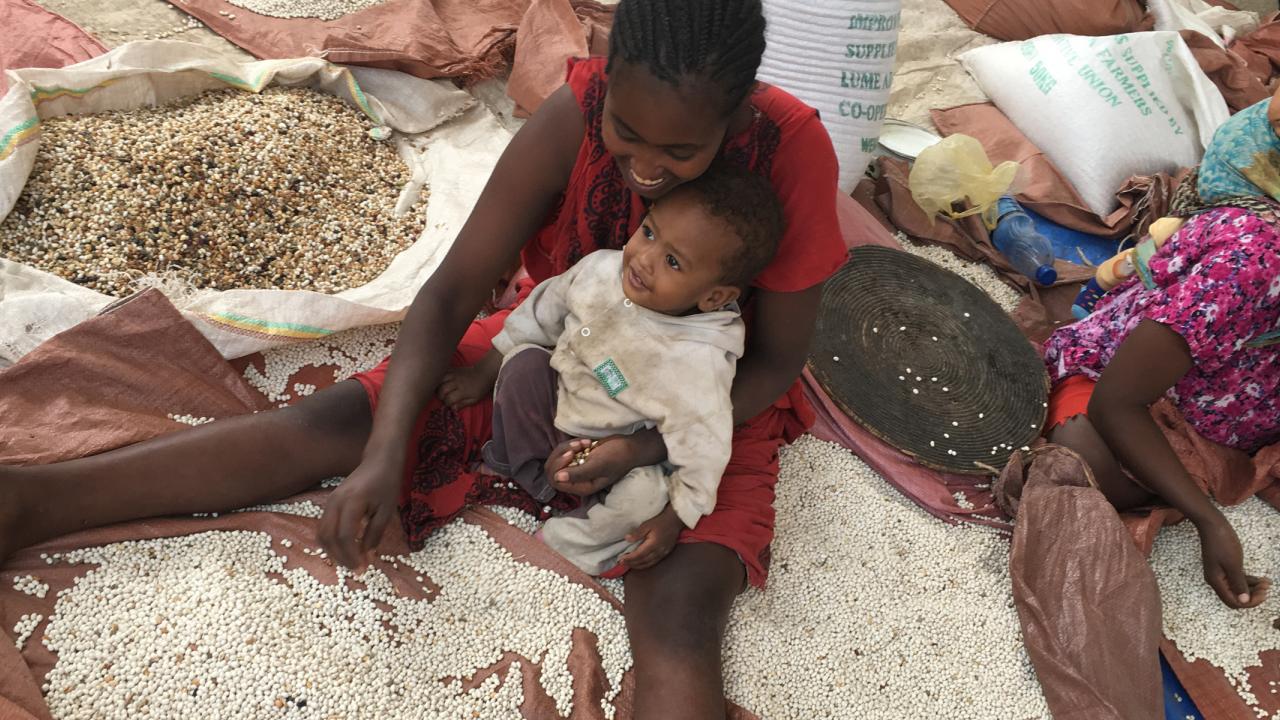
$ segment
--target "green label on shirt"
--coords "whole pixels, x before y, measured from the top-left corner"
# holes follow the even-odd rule
[[[612,359],[608,359],[594,368],[593,372],[608,394],[611,399],[630,386],[628,381]]]

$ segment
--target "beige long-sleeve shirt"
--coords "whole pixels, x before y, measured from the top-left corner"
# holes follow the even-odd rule
[[[685,526],[692,527],[715,507],[717,487],[730,457],[733,423],[730,393],[737,363],[744,350],[745,327],[736,308],[677,317],[655,312],[631,303],[623,292],[622,251],[595,251],[564,273],[540,284],[508,318],[492,345],[506,356],[517,346],[531,344],[555,348],[550,364],[560,374],[556,427],[570,435],[592,439],[656,426],[666,444],[670,502]]]

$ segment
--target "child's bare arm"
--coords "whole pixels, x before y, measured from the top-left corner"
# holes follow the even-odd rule
[[[491,349],[482,359],[473,366],[452,368],[445,373],[436,394],[443,404],[455,409],[472,405],[488,397],[492,394],[502,360],[502,353]]]
[[[1175,331],[1153,321],[1144,320],[1120,346],[1100,379],[1088,409],[1089,419],[1124,467],[1128,468],[1140,481],[1196,524],[1201,540],[1205,577],[1224,603],[1232,607],[1252,607],[1265,600],[1266,588],[1260,579],[1246,575],[1239,540],[1227,520],[1193,481],[1150,415],[1149,406],[1158,400],[1191,369],[1193,360],[1185,342]]]

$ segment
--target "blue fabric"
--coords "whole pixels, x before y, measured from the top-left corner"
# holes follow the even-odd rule
[[[1164,705],[1164,714],[1165,720],[1205,720],[1161,653],[1160,660],[1163,683]]]
[[[1266,115],[1271,100],[1267,99],[1236,113],[1217,130],[1200,164],[1197,188],[1202,201],[1212,203],[1236,197],[1269,197],[1280,202],[1280,140]]]
[[[1080,256],[1081,252],[1090,263],[1098,265],[1115,255],[1119,250],[1118,241],[1092,235],[1061,226],[1023,206],[1023,210],[1033,221],[1038,231],[1048,238],[1053,247],[1055,257],[1078,264],[1083,264]]]

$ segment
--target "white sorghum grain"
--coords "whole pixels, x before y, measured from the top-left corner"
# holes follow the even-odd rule
[[[171,420],[184,424],[192,426],[197,426],[215,421],[213,417],[197,417],[187,414],[178,414],[170,413],[166,416]]]
[[[972,510],[976,507],[970,502],[966,494],[962,491],[953,492],[953,497],[956,501],[959,507],[966,510]]]
[[[323,516],[324,509],[309,500],[296,503],[285,503],[265,504],[244,508],[235,512],[271,512],[313,518],[319,518]]]
[[[1221,669],[1246,702],[1256,707],[1259,688],[1251,688],[1247,668],[1260,665],[1259,651],[1267,649],[1280,649],[1280,636],[1273,624],[1280,613],[1280,601],[1274,591],[1260,607],[1237,611],[1224,605],[1204,579],[1199,538],[1193,524],[1185,522],[1162,530],[1155,540],[1151,560],[1162,593],[1164,632],[1189,659],[1204,659]],[[1271,575],[1280,570],[1280,515],[1262,500],[1253,498],[1240,505],[1221,509],[1239,536],[1244,553],[1246,571],[1255,575]]]
[[[242,373],[246,380],[273,402],[285,399],[291,377],[304,367],[334,367],[334,381],[344,380],[356,373],[370,369],[389,356],[399,329],[399,323],[360,327],[318,340],[276,348],[263,352],[264,372],[251,365]]]
[[[759,716],[775,720],[819,718],[1048,718],[1048,711],[1023,647],[1008,574],[1008,542],[997,533],[974,525],[950,525],[932,517],[906,500],[848,450],[806,436],[784,452],[776,505],[780,523],[774,540],[768,590],[748,590],[739,600],[732,615],[725,648],[726,694]]]
[[[625,602],[625,582],[624,578],[613,578],[609,579],[601,578],[597,580],[603,587],[619,601]]]
[[[258,14],[280,18],[314,18],[322,20],[335,20],[379,4],[385,0],[228,0],[231,4]],[[227,13],[228,19],[234,19],[236,15]]]
[[[34,168],[12,211],[0,224],[0,257],[26,263],[111,295],[126,295],[137,279],[149,273],[178,272],[197,288],[301,289],[334,292],[364,284],[379,274],[399,251],[417,239],[426,218],[419,210],[397,218],[394,207],[411,174],[394,147],[369,137],[370,120],[335,96],[303,88],[270,88],[259,94],[230,90],[210,92],[161,107],[45,119]]]
[[[381,718],[385,717],[516,718],[523,698],[520,669],[464,694],[458,680],[493,666],[508,651],[541,662],[540,682],[565,717],[571,713],[574,700],[568,664],[574,626],[594,633],[612,701],[631,662],[623,618],[603,598],[555,573],[519,562],[477,526],[458,521],[432,534],[422,551],[397,559],[441,588],[431,600],[399,596],[390,578],[374,567],[350,585],[351,574],[339,568],[339,584],[326,586],[300,568],[288,566],[266,533],[216,532],[184,537],[114,544],[64,554],[63,562],[95,564],[58,603],[44,638],[59,659],[48,675],[48,701],[55,718],[103,717],[213,718],[278,716],[285,709],[296,718]]]
[[[529,534],[533,534],[540,528],[542,524],[536,517],[516,508],[503,506],[493,506],[490,509],[510,524]]]
[[[23,575],[14,577],[14,589],[24,593],[41,599],[45,598],[49,589],[49,585],[40,581],[39,579],[31,575]]]
[[[23,614],[13,628],[16,648],[20,651],[24,648],[27,641],[43,619],[43,615],[34,613]]]
[[[1018,291],[1004,282],[992,267],[983,263],[967,261],[944,247],[916,243],[903,233],[898,233],[897,237],[905,251],[934,263],[957,274],[983,291],[1007,313],[1011,313],[1016,309],[1022,298]],[[969,313],[965,313],[965,318],[970,317]]]
[[[543,663],[542,682],[562,715],[569,716],[574,696],[566,666],[573,626],[595,632],[611,689],[631,663],[622,617],[593,592],[516,560],[479,528],[458,522],[433,534],[422,551],[407,557],[383,557],[407,578],[428,577],[443,590],[430,602],[397,596],[388,578],[375,568],[363,575],[364,586],[324,586],[275,554],[287,546],[259,533],[217,533],[108,546],[46,557],[47,562],[97,565],[61,597],[46,639],[60,655],[49,682],[55,717],[120,716],[128,693],[151,699],[144,710],[129,706],[133,717],[328,717],[330,712],[345,717],[518,717],[516,695],[509,705],[484,705],[488,692],[460,693],[455,679],[489,666],[508,650]],[[752,711],[770,719],[829,717],[1040,718],[1048,715],[1021,644],[1007,571],[1008,542],[994,530],[938,522],[904,499],[848,451],[806,436],[784,453],[777,500],[778,520],[768,591],[748,591],[735,607],[726,644],[727,693]],[[115,686],[104,686],[103,648],[110,648]],[[519,672],[502,682],[497,692],[519,692]],[[621,599],[622,581],[602,583]],[[515,511],[494,510],[519,525]],[[778,637],[803,639],[780,647]],[[315,557],[320,549],[293,548]],[[874,516],[875,524],[850,520]]]

